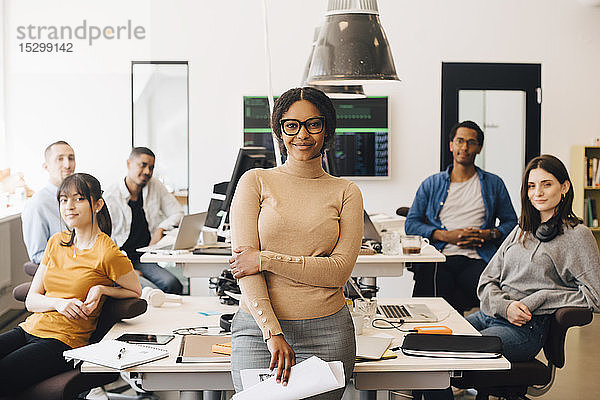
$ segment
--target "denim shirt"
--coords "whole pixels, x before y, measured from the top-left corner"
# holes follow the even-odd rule
[[[37,192],[31,199],[27,201],[25,208],[21,216],[22,222],[23,238],[30,260],[38,264],[40,263],[50,237],[56,233],[66,229],[66,225],[62,221],[59,211],[59,204],[57,198],[57,193],[58,187],[49,182],[48,185]]]
[[[405,230],[407,234],[414,234],[429,238],[433,246],[440,251],[444,248],[447,242],[431,240],[434,230],[445,230],[439,215],[441,210],[448,195],[452,164],[446,170],[428,177],[420,186],[407,216],[405,224]],[[496,175],[475,167],[480,181],[483,202],[485,209],[485,217],[484,222],[480,229],[498,228],[502,236],[496,240],[485,241],[480,248],[475,249],[481,257],[487,264],[504,239],[517,224],[517,218],[507,190],[501,178]],[[498,218],[499,224],[495,225]]]

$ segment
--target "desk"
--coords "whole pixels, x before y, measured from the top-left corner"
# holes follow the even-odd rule
[[[398,358],[373,362],[358,363],[355,367],[354,378],[356,388],[360,390],[417,389],[432,389],[449,387],[450,375],[453,371],[471,370],[493,370],[510,368],[510,363],[504,358],[487,360],[459,359],[441,359],[417,357],[408,357],[398,352]],[[182,399],[196,397],[194,391],[205,390],[233,390],[229,363],[213,363],[181,364],[175,363],[181,337],[177,336],[175,340],[166,345],[171,355],[167,358],[130,368],[125,371],[137,375],[143,389],[156,391],[167,390],[180,390]],[[216,297],[184,297],[183,304],[167,303],[166,307],[158,308],[149,307],[146,313],[133,319],[116,324],[105,337],[109,339],[114,338],[125,332],[152,333],[170,333],[176,328],[206,325],[218,325],[218,316],[202,316],[197,312],[213,310],[221,312],[232,312],[237,307],[221,305]],[[419,298],[417,299],[380,299],[380,303],[426,303],[439,316],[444,319],[439,323],[449,326],[456,334],[469,334],[478,335],[476,330],[441,298]],[[111,369],[84,362],[81,372],[105,372]],[[396,337],[391,346],[400,345],[403,336],[401,332],[394,330],[384,330]],[[382,332],[370,327],[363,333],[368,335]],[[406,324],[407,329],[416,324]]]
[[[381,254],[371,255],[359,255],[354,268],[352,272],[352,276],[359,277],[399,277],[403,275],[404,265],[408,263],[431,262],[444,262],[446,257],[432,246],[429,245],[424,247],[420,255],[404,255],[390,256]],[[221,272],[230,266],[228,262],[230,256],[214,255],[195,255],[191,253],[186,253],[175,255],[144,253],[141,258],[141,262],[171,262],[182,268],[184,276],[191,278],[203,278],[220,276]]]

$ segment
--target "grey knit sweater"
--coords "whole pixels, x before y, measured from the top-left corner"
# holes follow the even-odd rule
[[[534,315],[549,314],[562,307],[568,306],[589,307],[595,312],[600,312],[600,258],[596,242],[590,230],[581,223],[574,228],[563,226],[563,234],[548,242],[541,242],[529,233],[524,243],[518,240],[521,230],[518,226],[510,233],[482,273],[478,287],[478,296],[481,301],[481,311],[490,316],[506,318],[506,311],[509,304],[516,299],[523,302]]]

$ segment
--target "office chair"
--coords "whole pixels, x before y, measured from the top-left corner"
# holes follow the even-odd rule
[[[476,400],[487,400],[489,395],[510,399],[528,399],[527,394],[534,396],[540,396],[548,391],[554,382],[556,369],[565,366],[565,339],[567,330],[571,327],[588,325],[592,320],[592,313],[590,309],[573,307],[565,307],[556,311],[552,320],[547,338],[543,348],[544,354],[547,360],[547,365],[536,359],[529,361],[512,363],[511,370],[491,371],[464,371],[461,378],[453,378],[451,385],[460,388],[475,388],[478,392]]]
[[[91,389],[102,386],[115,381],[119,378],[119,373],[81,373],[79,367],[47,379],[34,385],[23,392],[14,400],[29,400],[34,399],[57,400],[66,400],[77,399],[78,395]],[[138,298],[116,299],[109,297],[105,302],[95,331],[90,338],[90,343],[96,343],[106,334],[114,324],[122,319],[128,319],[143,314],[147,308],[147,301]],[[25,301],[30,286],[29,282],[17,286],[13,290],[13,297],[19,301]]]

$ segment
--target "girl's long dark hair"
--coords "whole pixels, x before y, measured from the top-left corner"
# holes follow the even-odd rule
[[[521,189],[521,215],[519,219],[519,225],[522,231],[520,237],[522,240],[524,234],[529,233],[534,234],[541,224],[541,219],[539,211],[533,207],[528,195],[528,179],[531,171],[537,168],[541,168],[554,176],[561,185],[567,180],[569,183],[569,190],[563,197],[555,209],[553,218],[556,218],[562,222],[559,226],[559,232],[562,233],[562,226],[566,225],[570,227],[574,227],[582,222],[574,213],[572,209],[572,205],[574,197],[574,190],[566,168],[560,160],[554,156],[545,154],[532,159],[528,164],[524,172]]]
[[[96,202],[102,198],[102,192],[100,183],[96,178],[89,174],[83,173],[76,173],[65,178],[61,184],[57,192],[57,199],[60,205],[60,196],[69,194],[75,192],[87,199],[92,215],[92,222],[95,214],[98,226],[102,232],[110,236],[112,232],[112,224],[110,215],[105,202],[99,213],[95,213],[92,204]],[[61,241],[61,245],[69,247],[73,245],[75,237],[75,229],[70,230],[71,235],[69,241]]]

